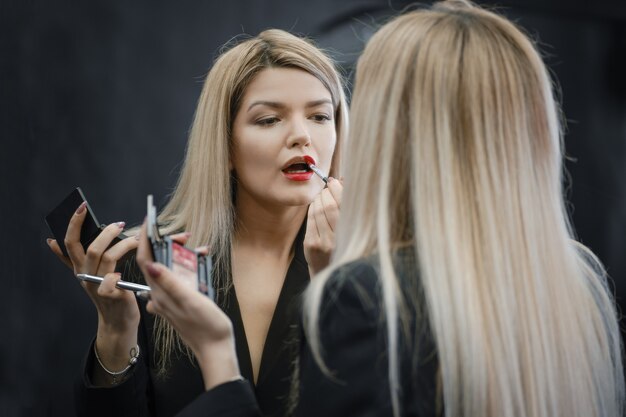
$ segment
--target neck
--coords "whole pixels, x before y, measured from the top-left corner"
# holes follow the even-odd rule
[[[281,256],[288,256],[296,236],[307,214],[307,206],[288,206],[264,204],[255,200],[246,194],[239,193],[237,197],[236,214],[237,224],[233,243],[235,247],[257,248],[261,250],[274,252]]]

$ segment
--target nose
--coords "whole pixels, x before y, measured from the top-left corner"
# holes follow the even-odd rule
[[[310,133],[306,125],[305,121],[298,120],[294,120],[291,127],[287,141],[287,148],[302,147],[309,146],[311,143],[311,138]]]

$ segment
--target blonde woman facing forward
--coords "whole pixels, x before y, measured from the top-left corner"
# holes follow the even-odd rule
[[[172,198],[159,217],[163,233],[192,232],[178,237],[194,246],[206,245],[212,249],[217,302],[230,320],[236,340],[235,347],[241,372],[254,386],[254,394],[265,416],[285,415],[292,364],[295,355],[300,296],[309,281],[309,272],[327,265],[342,185],[332,178],[327,186],[305,166],[303,156],[312,157],[323,171],[333,175],[338,169],[339,145],[347,127],[346,106],[340,79],[331,61],[311,43],[279,30],[269,30],[228,50],[219,57],[207,77],[198,104],[180,179]],[[145,313],[145,302],[137,303],[132,293],[114,288],[119,276],[111,274],[118,259],[138,243],[132,237],[106,250],[110,242],[124,228],[122,223],[107,227],[85,253],[79,243],[80,227],[87,211],[81,206],[70,223],[66,240],[71,260],[63,259],[77,272],[108,277],[102,285],[82,284],[98,310],[98,333],[88,354],[82,379],[78,382],[76,396],[79,416],[172,416],[203,391],[202,356],[193,356],[166,320]],[[138,363],[129,367],[129,362],[136,353],[139,345]],[[51,248],[62,257],[57,244],[52,240]]]
[[[385,25],[369,42],[358,64],[351,116],[353,126],[347,148],[346,180],[337,234],[337,247],[330,267],[317,276],[306,293],[305,318],[307,343],[302,344],[296,416],[343,416],[556,417],[621,417],[624,389],[620,340],[614,304],[607,290],[605,273],[592,254],[573,239],[563,200],[561,130],[550,78],[534,44],[509,20],[464,1],[448,1],[400,17]],[[223,378],[194,404],[196,415],[221,415],[209,399],[227,393],[238,398],[251,398],[244,383]],[[216,314],[203,323],[219,336],[192,346],[199,352],[218,358],[227,352],[228,328]],[[140,257],[147,280],[163,288],[176,287],[169,270],[150,262],[140,245]],[[232,415],[255,415],[253,404],[245,411],[231,404]],[[150,307],[167,316],[165,296]],[[179,317],[174,324],[184,330],[190,322]]]

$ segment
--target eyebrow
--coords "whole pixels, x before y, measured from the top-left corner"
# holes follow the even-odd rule
[[[258,105],[263,105],[274,108],[278,109],[282,109],[286,107],[286,105],[280,102],[266,101],[260,100],[262,101],[254,101],[248,108],[248,112],[254,107]],[[318,100],[310,101],[305,104],[305,108],[315,107],[324,104],[328,104],[332,105],[332,101],[329,99],[322,99]]]

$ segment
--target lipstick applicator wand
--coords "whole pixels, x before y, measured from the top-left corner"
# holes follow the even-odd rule
[[[314,160],[311,156],[305,155],[303,158],[309,167],[315,174],[319,176],[322,181],[326,184],[328,183],[328,177],[324,175],[322,171],[315,165],[315,161]]]

